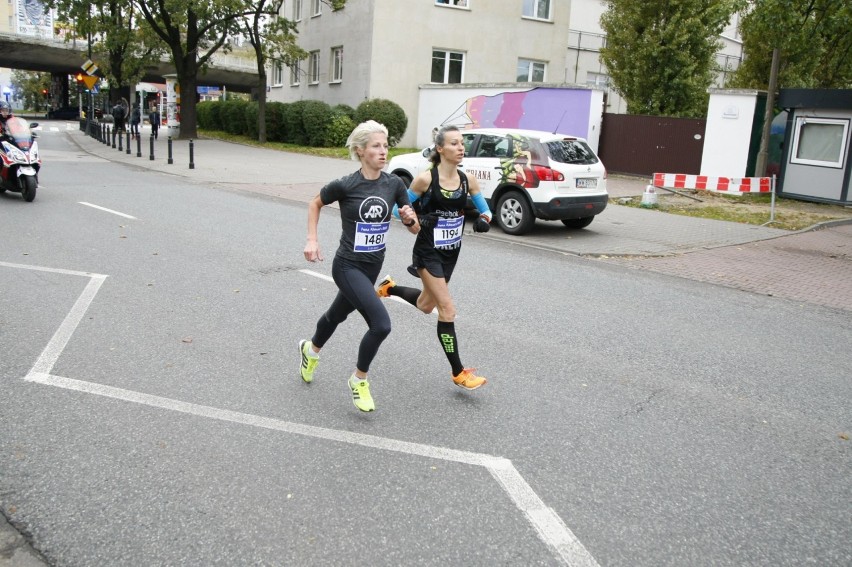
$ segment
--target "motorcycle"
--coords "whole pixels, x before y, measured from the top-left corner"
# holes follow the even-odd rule
[[[35,198],[38,185],[38,173],[41,163],[38,147],[32,128],[36,128],[39,123],[27,123],[24,119],[17,117],[9,117],[0,136],[0,159],[2,159],[2,169],[0,169],[0,193],[7,191],[21,193],[23,198],[27,202],[32,202]]]

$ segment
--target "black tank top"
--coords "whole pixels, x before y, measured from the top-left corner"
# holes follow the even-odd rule
[[[446,260],[457,257],[461,244],[464,222],[464,208],[467,203],[468,195],[468,181],[465,173],[459,170],[460,183],[458,188],[451,190],[441,188],[437,166],[431,170],[431,182],[429,187],[422,197],[415,204],[421,223],[421,230],[418,234],[415,244],[415,251],[422,253],[436,252]]]

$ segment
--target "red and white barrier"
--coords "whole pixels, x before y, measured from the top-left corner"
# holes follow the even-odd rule
[[[738,178],[718,177],[684,174],[662,173],[653,173],[653,186],[662,188],[708,190],[722,192],[738,193],[743,192],[772,192],[772,179],[768,177],[754,177]]]

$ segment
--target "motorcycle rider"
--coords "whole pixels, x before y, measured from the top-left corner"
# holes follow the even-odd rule
[[[0,103],[0,135],[5,134],[7,120],[12,117],[12,110],[10,105],[7,101],[3,100]]]

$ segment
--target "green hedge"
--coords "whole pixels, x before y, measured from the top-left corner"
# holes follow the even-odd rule
[[[265,109],[267,140],[316,147],[343,147],[349,135],[358,123],[372,119],[384,124],[389,130],[389,145],[395,146],[404,134],[407,127],[407,119],[403,110],[394,102],[383,99],[370,99],[362,102],[356,109],[342,104],[332,107],[322,101],[306,100],[289,103],[267,102]],[[243,135],[257,139],[258,103],[232,99],[225,101],[205,101],[197,105],[198,126],[204,129],[223,131],[235,135]]]

